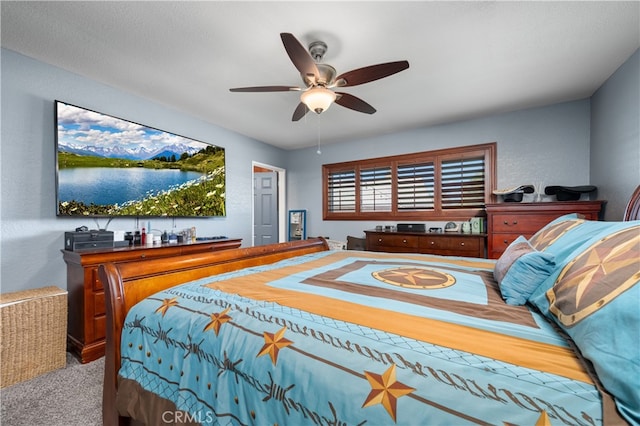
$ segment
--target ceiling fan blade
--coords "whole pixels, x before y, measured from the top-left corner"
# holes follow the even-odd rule
[[[336,81],[335,86],[340,87],[348,87],[362,84],[377,80],[394,74],[409,68],[409,63],[405,59],[404,61],[400,61],[378,64],[365,67],[346,72],[336,77]]]
[[[292,121],[297,121],[304,117],[309,110],[307,106],[304,103],[300,102],[296,108],[294,112],[292,117]]]
[[[285,48],[291,60],[300,73],[306,76],[314,77],[314,81],[319,76],[319,72],[315,62],[305,47],[290,33],[281,33],[280,35]]]
[[[300,91],[301,88],[293,86],[258,86],[254,87],[248,87],[234,88],[228,89],[232,92],[271,92],[294,91]]]
[[[371,114],[375,113],[376,109],[366,102],[361,99],[347,93],[342,93],[336,92],[337,96],[335,103],[344,107],[360,112]]]

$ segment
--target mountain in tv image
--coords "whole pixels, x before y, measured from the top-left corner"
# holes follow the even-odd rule
[[[115,158],[133,160],[147,160],[156,159],[161,157],[170,158],[174,156],[178,158],[185,153],[192,155],[200,151],[203,147],[194,147],[183,144],[173,144],[149,149],[143,146],[126,147],[121,145],[106,146],[84,145],[78,145],[68,144],[61,140],[58,145],[58,151],[84,156],[93,156],[105,158]]]

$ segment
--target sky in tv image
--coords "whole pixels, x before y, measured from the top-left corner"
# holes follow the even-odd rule
[[[225,216],[225,162],[223,148],[61,102],[56,102],[58,183],[57,187],[58,215],[105,216],[166,216],[175,217],[198,216]]]
[[[128,121],[70,105],[58,103],[58,149],[66,152],[114,158],[123,158],[135,160],[146,160],[162,155],[176,155],[180,156],[183,152],[194,153],[205,147],[204,143],[170,133],[147,127]]]

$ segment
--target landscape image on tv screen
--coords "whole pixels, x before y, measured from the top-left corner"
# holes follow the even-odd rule
[[[200,217],[225,216],[225,150],[220,147],[156,129],[65,103],[56,100],[56,156],[57,168],[56,191],[58,216],[82,216],[103,217],[126,216],[180,217]]]

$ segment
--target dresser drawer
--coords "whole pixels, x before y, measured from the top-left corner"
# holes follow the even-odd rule
[[[490,237],[491,239],[491,243],[492,251],[498,252],[502,253],[516,238],[523,234],[515,233],[503,233],[501,234],[494,234]],[[526,239],[528,237],[525,235]]]
[[[451,236],[451,237],[442,236],[440,237],[426,237],[422,239],[420,247],[422,251],[428,251],[432,250],[436,251],[443,250],[454,250],[458,252],[463,252],[470,251],[477,252],[480,248],[481,244],[481,240],[477,238],[471,238]]]
[[[93,290],[96,291],[103,291],[104,289],[101,281],[99,278],[98,271],[98,267],[94,267],[85,269],[90,275],[89,276],[89,281],[92,285]]]
[[[498,232],[515,233],[532,235],[553,220],[560,216],[553,214],[540,214],[536,215],[514,214],[496,214],[491,217],[490,226],[491,232]]]
[[[96,316],[105,315],[106,311],[105,296],[104,290],[99,292],[95,292],[94,295],[94,306],[93,308],[94,312],[94,316]]]
[[[376,250],[376,248],[386,247],[401,248],[408,248],[417,249],[419,246],[419,238],[415,236],[399,235],[382,235],[379,234],[373,235],[367,237],[368,250]]]
[[[93,326],[94,334],[96,341],[99,340],[104,339],[106,336],[106,317],[105,315],[101,315],[93,318]]]

